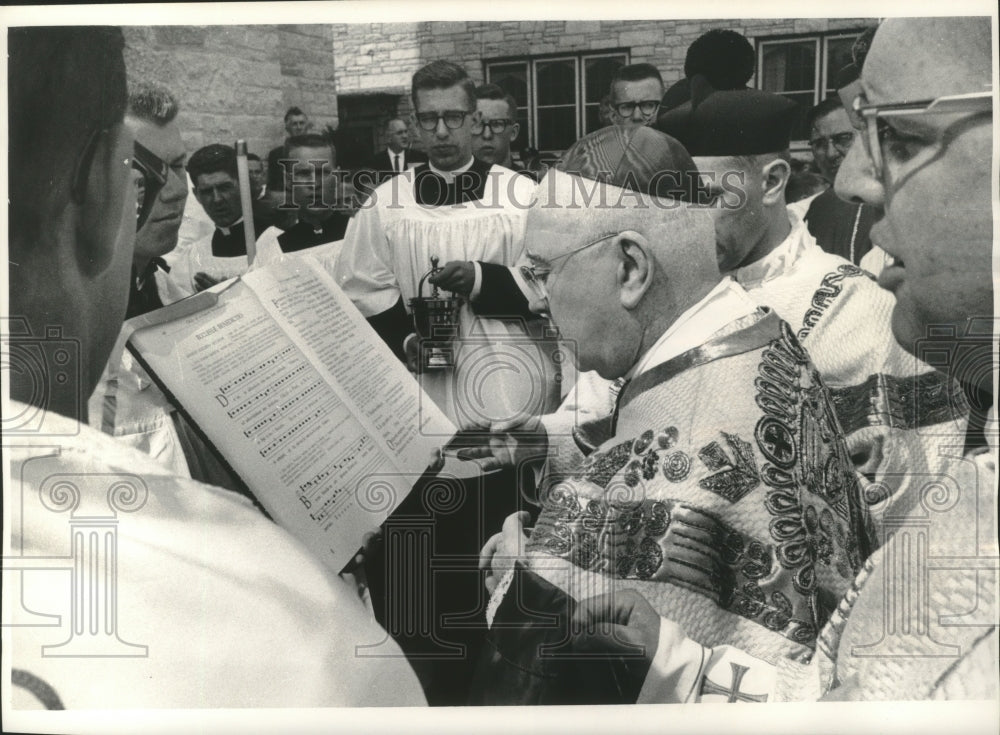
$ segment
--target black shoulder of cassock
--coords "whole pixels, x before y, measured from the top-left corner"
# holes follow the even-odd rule
[[[507,266],[479,261],[482,278],[478,297],[471,304],[471,308],[477,315],[497,318],[514,319],[535,319],[540,318],[530,311],[528,300],[518,285]]]
[[[414,331],[411,319],[405,309],[402,298],[399,298],[392,308],[367,318],[367,321],[398,358],[405,363],[406,358],[403,346],[404,341],[409,334]]]

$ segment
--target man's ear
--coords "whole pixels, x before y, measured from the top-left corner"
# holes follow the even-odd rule
[[[509,140],[512,142],[517,139],[519,132],[519,123],[514,123],[512,126],[512,132]]]
[[[130,131],[121,122],[98,136],[82,203],[69,205],[76,210],[76,260],[81,273],[88,277],[93,277],[105,271],[112,263],[121,244],[118,237],[126,194],[133,196],[130,177],[131,155],[134,140]]]
[[[778,158],[765,165],[761,171],[761,184],[763,191],[762,201],[764,205],[784,204],[785,198],[785,190],[791,171],[789,164],[785,160]]]
[[[616,251],[619,261],[617,270],[620,299],[622,306],[628,310],[635,309],[639,304],[652,284],[654,273],[654,262],[650,252],[649,242],[643,235],[634,231],[624,231],[614,238],[611,245]]]

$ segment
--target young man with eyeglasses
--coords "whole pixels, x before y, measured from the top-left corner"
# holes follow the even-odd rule
[[[413,121],[429,161],[413,170],[402,172],[377,187],[349,224],[336,264],[336,281],[391,349],[414,369],[425,392],[461,428],[509,417],[523,406],[541,405],[547,391],[558,392],[553,376],[534,374],[524,366],[544,365],[524,321],[516,318],[526,311],[522,292],[511,288],[515,304],[492,311],[515,319],[480,317],[476,311],[482,303],[481,282],[491,268],[507,273],[522,254],[525,213],[535,187],[529,178],[473,157],[473,139],[481,118],[476,109],[475,86],[464,70],[449,61],[434,61],[415,72],[412,83]],[[421,673],[431,704],[463,704],[472,661],[485,624],[470,618],[460,625],[445,619],[465,617],[484,603],[474,559],[486,536],[482,518],[495,526],[518,505],[516,484],[504,474],[504,481],[495,483],[475,477],[464,484],[463,500],[453,513],[431,512],[411,495],[399,512],[432,517],[434,554],[456,555],[471,562],[468,567],[445,576],[431,587],[387,592],[394,604],[413,606],[412,613],[433,630],[433,635],[408,639],[404,649],[439,656],[437,661],[426,660]],[[454,368],[422,369],[420,348],[408,302],[417,296],[431,296],[433,286],[461,295]],[[421,279],[431,270],[433,257],[445,269],[421,288]],[[451,642],[464,644],[465,656],[455,654]],[[420,607],[422,596],[432,594],[427,608]],[[390,567],[404,562],[389,559]]]
[[[534,177],[529,173],[515,164],[511,154],[511,143],[517,139],[520,129],[517,119],[517,106],[514,98],[496,84],[485,84],[476,87],[477,111],[481,117],[473,134],[473,153],[476,158],[488,163],[497,165]]]
[[[614,73],[610,86],[612,118],[615,124],[625,126],[651,126],[656,120],[664,91],[662,78],[657,68],[649,63],[641,63],[621,67]]]
[[[995,721],[995,701],[1000,691],[997,662],[996,411],[992,390],[996,374],[991,157],[983,154],[992,147],[991,31],[989,18],[887,19],[876,32],[862,72],[856,122],[859,138],[842,163],[836,186],[842,197],[875,206],[880,216],[871,236],[893,259],[878,281],[896,296],[891,318],[893,336],[910,352],[939,351],[938,365],[969,388],[986,392],[983,409],[988,415],[978,437],[954,435],[949,450],[957,459],[944,473],[924,475],[921,489],[892,515],[894,535],[868,560],[822,633],[811,661],[778,663],[729,647],[710,648],[669,619],[659,617],[648,602],[633,593],[585,600],[574,622],[590,626],[576,637],[570,649],[595,655],[623,656],[631,643],[632,659],[618,659],[643,702],[984,699],[985,710],[966,700],[955,713],[964,717],[973,711]],[[899,471],[921,473],[904,462]]]

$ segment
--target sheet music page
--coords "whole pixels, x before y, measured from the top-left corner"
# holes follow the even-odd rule
[[[309,356],[327,380],[354,408],[354,413],[389,455],[397,457],[396,466],[402,473],[422,472],[433,450],[447,442],[456,429],[433,401],[419,391],[415,379],[383,343],[325,269],[308,258],[286,259],[270,267],[250,272],[242,280],[257,293],[264,307]]]
[[[366,531],[376,529],[407,494],[442,438],[420,435],[417,428],[418,385],[357,313],[360,325],[331,293],[340,292],[301,260],[295,265],[279,264],[247,276],[252,285],[240,280],[218,291],[218,303],[180,319],[137,329],[129,344],[218,449],[272,516],[337,572],[350,561]],[[447,420],[430,416],[435,432],[447,430]],[[393,363],[404,372],[393,376]],[[370,400],[373,391],[378,390],[378,401]]]

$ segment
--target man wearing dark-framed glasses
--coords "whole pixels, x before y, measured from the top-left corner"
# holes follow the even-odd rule
[[[511,153],[511,143],[517,139],[520,129],[517,119],[517,105],[515,99],[496,84],[484,84],[476,88],[477,111],[481,117],[473,129],[473,155],[484,162],[501,166],[515,171],[524,172],[514,163]]]
[[[535,186],[529,178],[473,156],[473,139],[481,118],[476,106],[475,85],[464,69],[441,59],[419,69],[412,78],[413,124],[429,162],[399,173],[375,188],[348,226],[334,271],[338,284],[390,348],[415,371],[425,392],[457,426],[468,428],[513,414],[518,406],[531,405],[559,392],[553,374],[537,375],[532,367],[552,365],[537,353],[528,322],[515,318],[526,310],[525,298],[515,288],[510,298],[524,303],[491,310],[514,318],[494,318],[477,312],[486,297],[483,285],[492,270],[507,273],[523,252],[524,219]],[[412,610],[433,632],[431,637],[399,639],[405,650],[440,654],[439,659],[420,667],[431,671],[424,681],[430,704],[458,704],[464,702],[472,660],[483,632],[474,621],[460,629],[445,622],[476,608],[481,593],[478,571],[470,569],[437,588],[427,605]],[[512,476],[501,473],[490,479],[470,480],[462,500],[450,514],[434,514],[433,547],[435,554],[474,555],[484,542],[484,522],[496,527],[517,505],[518,495]],[[410,303],[418,296],[430,297],[434,286],[461,297],[454,348],[454,367],[422,370],[421,340],[415,332]],[[398,588],[385,593],[398,604],[422,605],[411,590]],[[464,644],[470,656],[446,658],[451,642]],[[433,259],[444,269],[425,280]],[[400,513],[427,514],[422,505]],[[388,558],[387,569],[403,562]]]
[[[615,124],[625,126],[651,126],[656,120],[664,90],[661,74],[652,64],[642,63],[622,67],[615,72],[610,86],[612,119]]]

